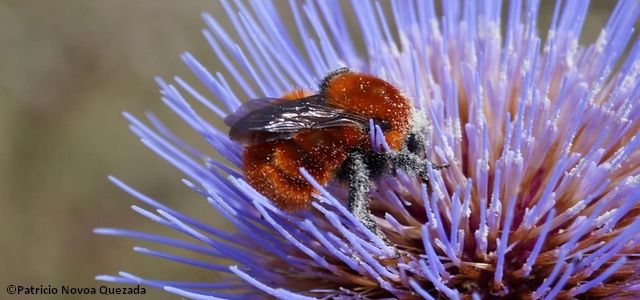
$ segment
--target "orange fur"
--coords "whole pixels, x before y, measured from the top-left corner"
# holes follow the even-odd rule
[[[246,147],[243,157],[245,174],[248,181],[255,189],[283,209],[291,211],[308,208],[313,194],[318,192],[300,175],[299,169],[304,168],[322,185],[329,183],[346,159],[349,152],[356,148],[366,151],[370,150],[369,135],[365,129],[353,127],[337,127],[333,128],[301,130],[290,139],[273,141]],[[410,105],[406,99],[395,87],[383,80],[367,75],[349,72],[336,74],[329,78],[321,93],[327,102],[336,107],[359,115],[385,122],[390,126],[384,135],[393,151],[402,148],[409,129]],[[311,94],[299,89],[297,89],[283,95],[282,99],[296,101]]]
[[[409,122],[411,114],[411,105],[398,89],[389,83],[381,79],[371,76],[359,73],[344,73],[331,77],[326,84],[326,89],[322,91],[325,98],[330,104],[347,111],[379,121],[385,121],[389,123],[391,129],[385,132],[385,137],[390,147],[394,150],[398,150],[402,148],[409,130]]]

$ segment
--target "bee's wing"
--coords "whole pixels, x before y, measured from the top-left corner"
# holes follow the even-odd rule
[[[268,98],[259,98],[243,104],[234,114],[225,118],[225,122],[230,128],[229,137],[235,141],[247,145],[251,145],[281,139],[290,139],[299,131],[305,129],[316,129],[347,126],[356,127],[368,127],[368,119],[329,105],[318,95],[314,95],[302,99],[289,101],[280,99]]]

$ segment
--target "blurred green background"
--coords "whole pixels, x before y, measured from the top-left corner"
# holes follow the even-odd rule
[[[181,174],[143,146],[129,131],[121,113],[124,109],[140,116],[147,110],[156,113],[181,135],[197,140],[197,136],[183,125],[161,102],[153,76],[169,77],[178,74],[189,80],[194,79],[177,55],[188,49],[214,70],[219,68],[200,32],[204,26],[199,14],[205,10],[218,15],[221,9],[217,1],[119,0],[98,0],[20,1],[0,1],[0,200],[0,299],[8,299],[5,289],[7,284],[95,287],[99,284],[92,278],[98,274],[114,274],[123,269],[144,276],[168,279],[189,278],[196,280],[215,280],[211,274],[134,253],[130,247],[144,243],[126,239],[94,235],[92,228],[107,226],[168,232],[133,213],[128,206],[140,203],[110,184],[105,176],[113,174],[151,196],[187,213],[215,223],[218,217],[203,201],[179,182]],[[177,299],[160,291],[147,289],[146,299]],[[18,299],[50,299],[54,296],[12,296]],[[126,297],[115,295],[119,299],[140,299],[140,296]]]
[[[114,174],[138,189],[179,210],[214,224],[222,222],[207,204],[179,182],[182,175],[143,146],[128,130],[120,111],[127,110],[139,116],[148,110],[158,114],[175,132],[202,146],[197,135],[186,127],[161,103],[153,77],[178,75],[195,82],[177,55],[185,51],[193,52],[211,71],[222,69],[199,32],[204,26],[199,14],[205,10],[217,17],[224,16],[217,1],[191,0],[59,0],[55,1],[3,0],[0,4],[0,282],[0,299],[68,299],[62,296],[8,296],[4,290],[7,284],[91,287],[100,285],[92,278],[98,274],[114,274],[121,270],[159,279],[215,281],[216,275],[196,269],[136,254],[130,248],[143,243],[126,239],[94,235],[91,229],[104,226],[149,230],[158,233],[167,232],[132,212],[128,207],[138,202],[109,183],[105,176]],[[611,9],[612,1],[593,1],[583,41],[593,41]],[[90,296],[89,299],[175,299],[180,298],[148,288],[146,296]],[[546,25],[550,17],[553,1],[543,1],[540,25]],[[287,1],[276,1],[286,7]]]

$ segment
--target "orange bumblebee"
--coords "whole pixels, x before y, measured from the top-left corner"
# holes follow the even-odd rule
[[[306,208],[310,205],[313,194],[317,192],[298,171],[303,166],[320,184],[325,185],[335,178],[349,183],[349,208],[368,228],[375,228],[368,209],[369,180],[397,168],[425,177],[428,162],[420,157],[417,135],[410,133],[411,127],[412,107],[408,99],[393,85],[381,79],[365,74],[352,72],[347,69],[339,69],[326,76],[320,85],[320,93],[312,94],[297,90],[278,98],[258,98],[245,103],[232,115],[225,118],[225,123],[230,126],[229,135],[231,139],[244,145],[243,166],[246,178],[250,185],[282,209],[293,211]],[[373,151],[369,134],[369,119],[382,128],[385,139],[392,151],[385,153]],[[434,166],[440,169],[447,166]]]

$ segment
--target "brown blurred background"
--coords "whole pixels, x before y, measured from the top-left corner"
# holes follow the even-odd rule
[[[219,219],[206,203],[180,183],[181,174],[144,147],[128,130],[120,111],[127,110],[139,116],[148,110],[157,114],[178,133],[197,143],[197,135],[184,126],[161,102],[153,77],[178,75],[195,82],[177,55],[185,51],[193,52],[210,70],[221,70],[200,33],[203,25],[199,14],[205,10],[217,16],[224,16],[217,1],[191,0],[61,0],[55,1],[3,0],[0,4],[0,299],[68,299],[62,296],[8,296],[4,290],[7,284],[94,287],[100,285],[92,278],[98,274],[114,274],[121,270],[159,279],[186,279],[215,281],[216,276],[196,269],[136,254],[131,250],[132,246],[146,244],[126,239],[94,235],[91,230],[96,227],[109,226],[167,233],[129,210],[130,204],[141,204],[110,184],[106,178],[107,174],[114,174],[145,193],[184,212],[215,224]],[[594,1],[583,41],[593,41],[613,6],[609,1]],[[146,296],[87,296],[91,299],[175,299],[180,298],[147,288]],[[548,24],[553,3],[544,0],[540,24]],[[285,6],[287,1],[277,1]]]

